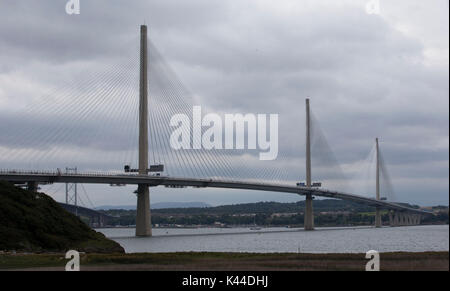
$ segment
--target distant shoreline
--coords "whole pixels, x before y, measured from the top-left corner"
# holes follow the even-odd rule
[[[200,225],[198,226],[161,226],[157,227],[153,226],[152,229],[225,229],[244,228],[248,228],[255,227],[252,225],[233,225],[224,227],[207,225]],[[335,226],[315,226],[320,229],[325,229],[329,228],[331,229],[342,228],[371,228],[375,226],[371,225],[349,225],[345,226],[337,225]],[[292,226],[292,225],[287,226],[271,225],[258,225],[258,227],[262,229],[269,228],[292,229],[299,229],[303,228],[303,225],[296,225]],[[106,229],[133,229],[136,227],[134,226],[113,226],[91,227],[95,230]],[[450,225],[446,223],[436,223],[434,224],[427,224],[413,225],[416,226],[423,226],[444,225]],[[383,227],[391,227],[388,225],[383,225]]]

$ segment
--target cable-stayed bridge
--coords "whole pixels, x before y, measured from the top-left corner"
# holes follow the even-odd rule
[[[191,95],[177,79],[147,38],[147,26],[141,26],[140,42],[139,75],[138,82],[133,78],[135,65],[129,63],[121,68],[114,66],[104,75],[100,74],[86,78],[76,86],[77,90],[67,88],[52,95],[38,107],[30,109],[29,118],[23,121],[22,128],[6,125],[1,131],[12,135],[4,138],[6,145],[1,148],[3,168],[10,168],[20,159],[31,161],[27,166],[28,170],[4,170],[0,172],[0,179],[18,183],[26,183],[29,189],[37,191],[39,184],[60,183],[86,183],[120,185],[131,184],[138,185],[137,202],[136,236],[151,236],[149,187],[162,186],[177,188],[190,187],[209,187],[254,190],[297,194],[306,196],[305,230],[314,230],[313,200],[314,196],[350,200],[376,207],[375,226],[381,227],[381,209],[389,209],[390,225],[408,225],[420,223],[420,216],[427,213],[392,201],[393,189],[376,141],[375,197],[371,198],[342,191],[325,190],[312,180],[312,175],[320,177],[320,167],[332,172],[340,177],[339,166],[331,154],[325,164],[314,164],[315,161],[324,161],[330,151],[310,110],[309,98],[306,102],[305,183],[296,184],[299,174],[297,162],[289,169],[289,162],[293,157],[281,152],[278,160],[288,160],[285,164],[258,160],[257,155],[238,150],[213,148],[207,149],[201,147],[175,149],[170,145],[171,116],[182,113],[190,113],[192,109],[186,97]],[[59,170],[49,170],[57,159],[65,161],[70,156],[78,165],[84,163],[89,168],[95,168],[103,161],[117,161],[102,171],[82,171],[75,173],[64,173]],[[194,128],[182,128],[182,135],[191,137],[189,146],[200,142]],[[137,165],[136,169],[128,166],[125,172],[117,169],[124,165]],[[90,155],[80,156],[83,148],[90,148]],[[40,125],[46,129],[43,133],[36,130]],[[316,149],[322,149],[315,159],[314,154]],[[92,129],[90,124],[100,124],[97,128]],[[124,138],[119,133],[126,135],[124,143],[119,142]],[[124,75],[117,75],[115,71],[121,71]]]

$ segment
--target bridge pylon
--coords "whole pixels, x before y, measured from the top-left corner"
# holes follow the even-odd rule
[[[310,121],[310,110],[309,97],[306,100],[306,187],[312,187],[311,172],[311,144],[310,137],[311,135],[310,130],[311,126]],[[314,230],[314,225],[313,202],[313,198],[311,194],[307,194],[305,202],[304,225],[304,230]]]
[[[378,138],[376,138],[376,186],[376,200],[380,200],[380,166],[379,149]],[[380,228],[382,225],[381,211],[380,211],[379,207],[376,207],[375,220],[375,227]]]
[[[147,66],[148,62],[147,49],[147,25],[141,25],[140,30],[140,86],[139,90],[140,94],[139,105],[139,175],[148,175],[147,168],[148,170],[148,93]],[[136,236],[151,236],[152,234],[151,224],[150,203],[149,186],[146,184],[139,184],[137,194],[136,223]]]

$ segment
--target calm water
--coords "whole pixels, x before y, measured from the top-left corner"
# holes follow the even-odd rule
[[[401,251],[419,252],[424,251],[449,251],[449,225],[443,225],[431,226],[387,227],[377,229],[372,227],[340,228],[319,228],[311,232],[306,232],[301,229],[275,228],[263,228],[259,230],[251,230],[247,228],[209,228],[187,229],[153,229],[153,237],[141,238],[134,237],[135,228],[121,229],[97,229],[109,237],[122,245],[128,253],[139,252],[179,252],[198,251],[221,252],[258,252],[262,253],[281,252],[335,253],[362,253],[372,249],[380,252]]]

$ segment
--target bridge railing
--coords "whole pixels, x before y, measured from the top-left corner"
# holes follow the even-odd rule
[[[134,173],[124,173],[117,171],[118,172],[109,171],[111,172],[103,171],[86,171],[75,173],[67,173],[63,171],[53,170],[28,170],[6,169],[0,169],[0,174],[7,175],[44,175],[57,176],[61,175],[70,176],[115,176],[119,175],[126,176],[137,176],[140,174]]]
[[[37,175],[60,176],[96,176],[100,177],[105,176],[121,176],[126,177],[130,176],[137,177],[152,177],[169,178],[176,179],[180,180],[193,179],[192,177],[181,177],[183,176],[172,177],[165,175],[158,176],[154,175],[150,176],[146,175],[142,175],[138,173],[134,172],[127,172],[127,173],[119,171],[86,171],[74,173],[67,173],[62,170],[61,171],[55,170],[30,170],[8,169],[0,169],[0,174],[7,175]],[[196,180],[207,182],[214,181],[232,182],[237,183],[242,183],[244,180],[236,180],[227,178],[217,177],[210,177],[206,178],[196,178]],[[290,184],[274,183],[268,183],[252,180],[247,180],[243,182],[261,185],[269,185],[291,186]]]
[[[74,173],[66,173],[61,170],[31,170],[9,169],[0,169],[0,174],[13,175],[35,175],[64,176],[82,176],[80,177],[93,176],[99,177],[106,176],[122,176],[126,177],[131,176],[137,177],[140,176],[145,177],[148,175],[141,175],[134,172],[130,172],[126,173],[119,171],[86,171]],[[210,178],[196,178],[196,180],[207,182],[211,182],[215,181],[235,183],[247,183],[251,184],[264,186],[268,185],[284,187],[294,187],[299,189],[308,190],[312,189],[304,186],[296,186],[286,183],[268,183],[259,181],[251,180],[241,180],[229,179],[218,177],[212,177]],[[366,199],[370,197],[357,195],[349,192],[338,191],[322,188],[314,188],[314,191],[325,193],[358,196]],[[192,177],[180,177],[158,176],[149,176],[151,177],[170,178],[180,180],[192,179]]]

